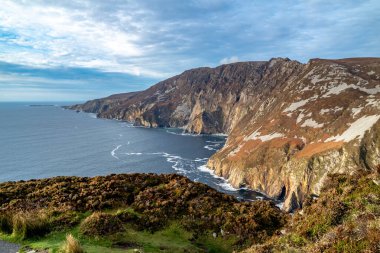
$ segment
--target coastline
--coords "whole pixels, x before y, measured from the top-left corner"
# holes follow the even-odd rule
[[[201,166],[197,166],[198,170],[209,174],[214,178],[222,180],[223,182],[217,185],[228,191],[235,192],[243,191],[252,192],[259,195],[254,197],[257,199],[238,197],[234,196],[240,201],[255,201],[263,199],[272,201],[274,203],[281,209],[283,205],[283,201],[276,200],[268,196],[263,192],[246,187],[236,188],[231,185],[226,178],[219,176],[211,169],[207,167],[207,162]],[[177,135],[195,137],[206,136],[219,137],[224,138],[228,136],[227,134],[218,133],[216,134],[200,134],[188,133],[183,130],[183,128],[159,127],[136,126],[131,122],[115,118],[108,118],[98,117],[96,113],[87,112],[80,110],[71,109],[70,106],[62,106],[63,109],[79,113],[83,113],[88,115],[92,118],[97,119],[117,121],[126,123],[129,127],[149,129],[152,128],[165,130],[167,133]],[[115,153],[120,147],[117,144],[116,148],[111,151],[111,155],[117,159],[119,159]],[[142,153],[134,153],[134,155],[142,155]],[[174,169],[178,171],[178,168],[174,168]],[[182,129],[182,132],[177,131]],[[214,149],[212,150],[218,151]]]

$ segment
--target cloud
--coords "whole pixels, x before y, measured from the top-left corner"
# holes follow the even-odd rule
[[[22,65],[12,64],[0,62],[0,101],[39,101],[43,100],[56,101],[82,101],[117,93],[140,90],[144,89],[158,81],[158,79],[154,79],[122,73],[104,72],[95,69],[79,68],[49,68],[49,69],[30,67]]]
[[[234,63],[239,61],[239,58],[237,56],[233,56],[231,57],[227,58],[229,57],[223,58],[222,61],[221,59],[219,63],[221,64],[225,64]]]
[[[273,57],[287,57],[304,62],[311,58],[337,58],[367,56],[380,57],[380,35],[378,31],[380,24],[380,2],[376,0],[357,0],[337,1],[317,0],[265,1],[191,0],[187,1],[167,0],[157,1],[153,0],[139,1],[122,0],[62,1],[38,0],[33,1],[13,0],[3,0],[0,9],[0,61],[35,70],[43,76],[43,71],[59,72],[58,69],[90,69],[97,76],[103,73],[120,73],[124,75],[116,81],[104,81],[109,85],[100,85],[95,87],[102,94],[114,91],[113,87],[125,87],[129,90],[129,82],[135,78],[142,81],[149,80],[139,87],[144,88],[153,80],[161,80],[191,68],[203,66],[214,66],[231,62],[253,60],[268,60]],[[44,76],[52,82],[43,87],[49,89],[56,81],[54,76]],[[88,74],[77,87],[93,82]]]

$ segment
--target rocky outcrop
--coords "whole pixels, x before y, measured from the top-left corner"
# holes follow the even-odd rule
[[[271,197],[285,200],[284,209],[291,210],[302,207],[305,196],[313,194],[318,195],[328,173],[352,173],[362,166],[371,171],[380,163],[379,136],[380,100],[380,58],[360,58],[336,60],[313,59],[306,64],[281,58],[276,58],[266,62],[249,62],[224,65],[214,68],[202,68],[190,70],[159,83],[144,91],[117,95],[70,107],[74,109],[98,113],[99,117],[122,119],[150,127],[180,127],[187,131],[197,133],[224,133],[229,135],[225,146],[210,159],[208,164],[217,174],[226,178],[236,187],[247,186],[265,193]]]

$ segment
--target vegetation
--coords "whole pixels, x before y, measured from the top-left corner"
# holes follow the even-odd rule
[[[186,178],[176,175],[132,174],[90,178],[68,177],[60,177],[49,179],[2,183],[0,188],[0,229],[2,238],[24,244],[34,248],[49,249],[53,252],[120,252],[133,251],[150,252],[230,252],[244,248],[253,243],[261,243],[271,236],[286,223],[287,215],[278,209],[273,203],[266,201],[259,201],[251,203],[241,202],[228,195],[220,193],[203,184],[192,182]]]
[[[19,239],[24,239],[33,237],[42,236],[50,232],[50,223],[48,214],[42,211],[37,212],[19,212],[12,216],[12,236]]]
[[[371,173],[362,171],[354,175],[349,175],[335,174],[330,176],[318,198],[310,198],[306,201],[303,209],[295,214],[291,222],[286,226],[281,235],[276,235],[263,244],[257,244],[245,252],[334,252],[338,253],[349,252],[380,252],[380,177],[378,173]]]
[[[66,237],[66,241],[62,248],[62,253],[84,253],[84,251],[82,247],[78,241],[70,234],[69,233]]]
[[[202,184],[192,182],[185,178],[177,175],[115,175],[91,178],[63,177],[49,179],[4,183],[0,185],[0,238],[18,242],[33,248],[46,249],[56,253],[97,252],[228,252],[243,250],[249,252],[380,252],[380,173],[372,173],[361,171],[354,175],[336,174],[330,175],[320,196],[307,198],[302,209],[289,217],[268,201],[257,201],[252,203],[240,202],[230,196],[218,192]]]

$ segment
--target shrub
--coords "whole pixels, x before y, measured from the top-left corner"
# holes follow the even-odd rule
[[[64,229],[67,228],[71,228],[79,224],[81,220],[81,217],[79,213],[70,211],[66,211],[68,212],[60,213],[56,214],[51,220],[52,226],[56,230]]]
[[[122,223],[119,218],[110,214],[99,212],[94,212],[93,214],[88,217],[81,223],[80,228],[81,233],[88,236],[100,236],[112,234],[124,231],[124,227]]]
[[[69,233],[66,237],[66,240],[62,248],[61,252],[64,253],[83,253],[85,252],[80,244],[78,240],[77,240],[70,234]]]
[[[118,210],[116,214],[117,217],[124,223],[137,223],[139,221],[139,217],[138,213],[134,212],[133,209],[124,209],[122,210]]]
[[[21,212],[14,215],[12,219],[12,235],[17,238],[22,240],[28,238],[38,236],[42,236],[50,232],[50,223],[48,215],[44,212],[37,212],[29,213],[25,212]]]

